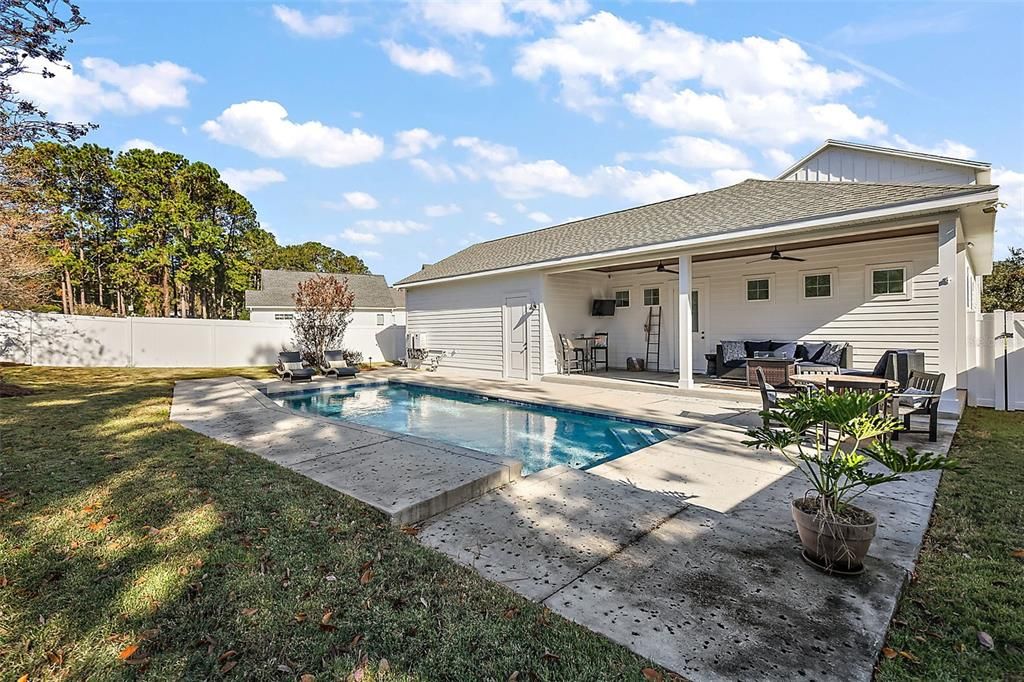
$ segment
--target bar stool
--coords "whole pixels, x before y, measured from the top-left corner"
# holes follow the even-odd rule
[[[591,366],[595,371],[598,366],[602,365],[607,373],[609,368],[608,361],[609,352],[608,341],[608,333],[601,331],[595,331],[593,344],[591,347]]]

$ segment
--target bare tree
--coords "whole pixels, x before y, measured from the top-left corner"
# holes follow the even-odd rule
[[[296,310],[292,325],[296,343],[305,361],[316,368],[323,365],[325,351],[340,349],[353,306],[354,296],[348,287],[347,280],[329,276],[317,276],[299,283],[295,297]]]

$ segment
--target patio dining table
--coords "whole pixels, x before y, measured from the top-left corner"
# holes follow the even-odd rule
[[[824,388],[829,380],[840,381],[849,384],[863,384],[866,388],[875,385],[884,380],[879,377],[855,375],[847,375],[841,374],[837,375],[813,374],[796,374],[790,377],[790,381],[796,384],[801,384]],[[891,379],[884,379],[887,388],[892,389],[899,388],[899,382]]]

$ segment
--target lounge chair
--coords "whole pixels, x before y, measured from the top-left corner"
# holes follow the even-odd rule
[[[333,377],[337,378],[346,377],[354,377],[358,373],[358,369],[347,364],[342,351],[326,351],[324,354],[324,362],[320,368],[325,377]]]
[[[311,381],[315,374],[315,370],[304,363],[299,352],[281,352],[278,357],[278,361],[275,371],[282,379],[293,383],[296,381]]]

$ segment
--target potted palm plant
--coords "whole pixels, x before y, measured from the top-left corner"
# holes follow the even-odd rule
[[[818,391],[781,400],[777,406],[761,413],[766,419],[764,426],[748,431],[747,446],[778,451],[798,467],[809,483],[808,495],[792,500],[791,510],[804,549],[803,556],[809,563],[829,573],[856,574],[863,570],[863,562],[876,531],[876,517],[870,511],[852,504],[858,497],[872,488],[903,479],[905,474],[958,468],[958,460],[931,453],[920,453],[909,446],[903,453],[892,445],[890,433],[902,427],[899,421],[886,413],[885,406],[890,397],[883,393]],[[869,470],[871,461],[880,463],[888,471]]]

